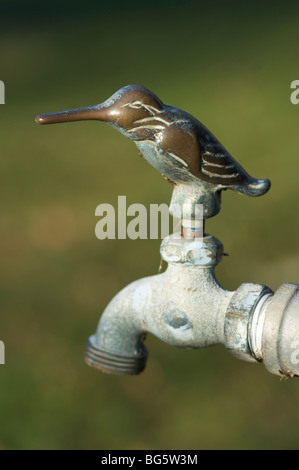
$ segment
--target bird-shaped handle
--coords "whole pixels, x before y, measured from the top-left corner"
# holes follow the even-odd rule
[[[256,179],[250,176],[204,125],[188,113],[177,108],[165,105],[153,92],[140,85],[129,85],[120,89],[107,100],[99,105],[37,116],[36,122],[40,124],[49,124],[85,120],[97,120],[106,122],[110,124],[126,137],[134,141],[145,159],[154,167],[170,182],[175,185],[170,210],[173,214],[175,205],[181,206],[187,206],[192,218],[196,217],[195,204],[203,204],[203,218],[213,217],[220,209],[220,195],[222,190],[231,189],[239,193],[251,196],[261,196],[270,189],[270,181],[266,179]]]

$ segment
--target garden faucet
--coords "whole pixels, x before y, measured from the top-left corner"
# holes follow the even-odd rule
[[[147,357],[144,341],[147,333],[151,333],[171,345],[184,348],[202,348],[222,343],[237,358],[253,362],[262,362],[271,373],[289,378],[299,375],[299,284],[284,284],[275,293],[263,284],[243,283],[234,293],[223,288],[217,282],[214,271],[215,267],[221,260],[224,251],[220,241],[204,232],[204,220],[219,213],[221,202],[221,191],[228,189],[250,196],[264,195],[270,188],[269,179],[256,179],[250,176],[204,125],[186,112],[164,104],[154,93],[139,85],[130,85],[122,88],[103,103],[93,106],[37,116],[36,121],[40,124],[47,124],[92,119],[109,123],[125,136],[134,141],[144,158],[164,176],[174,187],[169,210],[172,215],[181,219],[181,232],[167,236],[161,243],[160,256],[169,264],[165,272],[133,282],[116,295],[103,312],[96,333],[89,338],[85,356],[86,362],[91,366],[108,373],[122,375],[138,374],[145,368]]]

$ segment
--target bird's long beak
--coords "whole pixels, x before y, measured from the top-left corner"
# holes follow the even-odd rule
[[[69,122],[76,121],[89,120],[93,120],[108,121],[108,109],[101,104],[94,106],[81,108],[53,113],[38,115],[35,120],[39,124],[51,124]]]

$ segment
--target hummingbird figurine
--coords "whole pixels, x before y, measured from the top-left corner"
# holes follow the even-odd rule
[[[270,187],[270,181],[266,179],[256,179],[250,176],[230,154],[212,133],[198,120],[186,112],[175,107],[166,105],[151,91],[140,85],[129,85],[120,89],[104,102],[98,105],[36,116],[36,123],[41,124],[50,124],[75,121],[90,120],[104,121],[116,128],[122,135],[134,141],[143,157],[164,176],[171,183],[177,185],[183,184],[204,185],[204,195],[210,192],[214,194],[226,189],[231,189],[239,193],[251,196],[260,196],[267,192]]]

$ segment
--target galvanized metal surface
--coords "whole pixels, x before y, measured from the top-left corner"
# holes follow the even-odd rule
[[[187,348],[201,348],[224,342],[224,333],[223,329],[225,313],[233,293],[222,288],[216,280],[214,274],[214,266],[220,261],[222,254],[222,245],[218,240],[208,235],[201,240],[187,240],[183,238],[178,239],[171,236],[161,242],[161,255],[169,264],[167,270],[161,274],[136,281],[128,286],[115,297],[105,310],[102,316],[96,334],[89,339],[91,345],[100,351],[138,360],[146,355],[142,340],[147,333],[151,333],[172,346]],[[99,358],[98,367],[101,367]]]
[[[289,378],[299,375],[299,285],[290,283],[286,283],[281,286],[265,306],[265,311],[263,323],[261,354],[264,364],[269,372]]]
[[[267,287],[263,285],[248,283],[243,283],[234,294],[228,307],[224,324],[225,340],[225,346],[230,352],[238,358],[248,361],[253,362],[257,360],[252,354],[250,346],[250,329],[253,313],[258,303],[264,296],[273,292]]]
[[[207,234],[203,239],[186,240],[172,235],[163,240],[161,246],[161,257],[170,264],[164,273],[135,281],[117,294],[105,310],[100,320],[96,334],[90,337],[85,358],[88,364],[105,372],[116,374],[138,374],[144,369],[147,358],[147,351],[143,343],[147,333],[151,333],[170,345],[185,348],[202,348],[221,343],[237,358],[254,362],[263,362],[270,372],[286,378],[291,378],[299,375],[299,286],[294,284],[285,284],[274,294],[267,286],[245,282],[234,292],[227,291],[220,286],[215,277],[214,268],[222,258],[222,244],[215,238]]]

